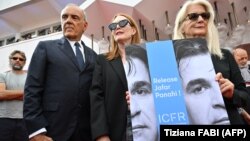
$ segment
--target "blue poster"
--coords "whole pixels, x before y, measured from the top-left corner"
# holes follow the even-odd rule
[[[175,124],[188,124],[189,122],[186,109],[182,88],[181,82],[179,76],[174,50],[173,46],[172,41],[159,41],[157,42],[146,43],[146,47],[147,53],[150,72],[152,89],[158,122],[158,124],[162,125]]]
[[[160,125],[226,125],[230,124],[225,106],[218,83],[215,79],[215,73],[210,54],[207,47],[205,40],[201,39],[183,39],[181,40],[174,40],[150,42],[139,45],[133,45],[126,47],[126,58],[127,62],[124,66],[127,79],[130,98],[130,106],[132,126],[132,130],[134,141],[143,141],[147,140],[154,141],[159,141],[159,129]]]

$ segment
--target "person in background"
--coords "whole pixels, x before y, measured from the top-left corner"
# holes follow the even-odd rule
[[[60,39],[44,41],[39,42],[33,54],[28,70],[27,80],[25,85],[24,110],[24,118],[28,129],[30,141],[92,141],[90,123],[90,110],[89,91],[92,79],[94,64],[97,55],[95,52],[85,45],[81,38],[88,25],[84,11],[78,6],[74,4],[68,4],[61,12],[61,24],[64,36]]]
[[[244,121],[238,111],[238,107],[245,107],[246,103],[250,98],[250,97],[246,89],[245,84],[240,71],[236,62],[230,51],[220,48],[219,43],[219,39],[218,32],[215,26],[214,21],[215,14],[212,5],[206,0],[189,0],[184,3],[182,7],[179,11],[176,17],[174,30],[173,39],[198,38],[198,37],[206,39],[208,48],[212,58],[212,60],[216,74],[215,80],[218,81],[228,114],[229,118],[231,124],[244,124]]]
[[[23,120],[23,103],[24,87],[27,75],[27,73],[23,68],[26,62],[26,58],[25,53],[19,50],[15,50],[10,54],[9,59],[9,64],[11,68],[12,69],[3,73],[0,73],[0,128],[0,140],[3,141],[28,141],[28,133],[25,124]]]
[[[250,87],[250,74],[249,65],[247,64],[248,60],[248,55],[246,50],[242,48],[234,48],[233,50],[233,54],[236,61],[240,69],[242,76],[246,83],[247,88],[249,85]]]
[[[112,23],[108,26],[111,31],[111,42],[110,40],[111,50],[106,54],[102,54],[98,55],[93,76],[92,85],[90,91],[91,118],[92,135],[94,140],[99,141],[128,141],[132,140],[132,133],[131,124],[130,113],[126,99],[126,93],[128,93],[128,85],[124,68],[126,62],[126,58],[125,49],[127,45],[140,43],[140,37],[138,27],[133,19],[129,15],[122,13],[118,13],[112,18]]]
[[[127,78],[130,97],[130,106],[132,126],[133,136],[134,141],[158,141],[159,137],[158,136],[158,129],[154,102],[154,98],[152,92],[151,80],[149,72],[149,68],[146,49],[144,47],[135,45],[131,45],[125,48],[127,62],[124,66]]]

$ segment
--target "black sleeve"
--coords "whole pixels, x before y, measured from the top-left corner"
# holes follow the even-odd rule
[[[242,76],[239,68],[233,56],[228,50],[222,49],[223,54],[223,58],[221,59],[215,56],[212,56],[212,58],[216,73],[221,72],[223,76],[223,77],[228,79],[233,83],[235,87],[233,99],[227,100],[229,99],[226,99],[226,103],[232,106],[243,107],[245,107],[247,102],[248,101],[250,100],[250,96],[246,88],[244,80]]]
[[[109,130],[108,128],[108,124],[105,122],[107,121],[106,116],[107,118],[105,107],[105,103],[104,98],[105,100],[104,87],[104,79],[105,75],[103,66],[105,59],[106,58],[102,55],[98,55],[95,65],[94,73],[93,74],[92,85],[90,90],[90,94],[91,114],[91,127],[93,139],[95,139],[103,135],[107,135]]]
[[[43,115],[42,112],[41,101],[42,103],[42,96],[44,89],[45,72],[46,66],[46,53],[45,44],[41,41],[36,48],[32,56],[31,61],[29,65],[27,77],[24,90],[24,109],[23,113],[25,122],[28,130],[28,133],[31,134],[38,130],[42,128],[44,128],[48,125],[47,121]]]

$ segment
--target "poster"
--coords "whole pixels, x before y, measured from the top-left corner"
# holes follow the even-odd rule
[[[181,40],[174,40],[150,42],[140,45],[132,45],[126,48],[126,55],[127,63],[125,66],[125,70],[128,82],[129,91],[131,95],[130,102],[130,106],[132,122],[133,137],[135,141],[150,140],[155,141],[159,141],[159,129],[160,125],[225,125],[230,124],[227,113],[219,86],[215,78],[215,73],[209,52],[205,40],[201,39],[185,39]]]

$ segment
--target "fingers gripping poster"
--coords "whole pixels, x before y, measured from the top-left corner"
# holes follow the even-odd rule
[[[201,39],[184,39],[180,40],[174,40],[150,42],[139,45],[131,45],[126,48],[126,58],[127,62],[124,66],[127,78],[130,97],[130,105],[132,128],[133,137],[134,141],[146,141],[144,140],[157,141],[159,140],[159,129],[160,125],[225,125],[230,124],[227,113],[218,83],[215,79],[215,73],[210,54],[207,47],[205,40]]]

